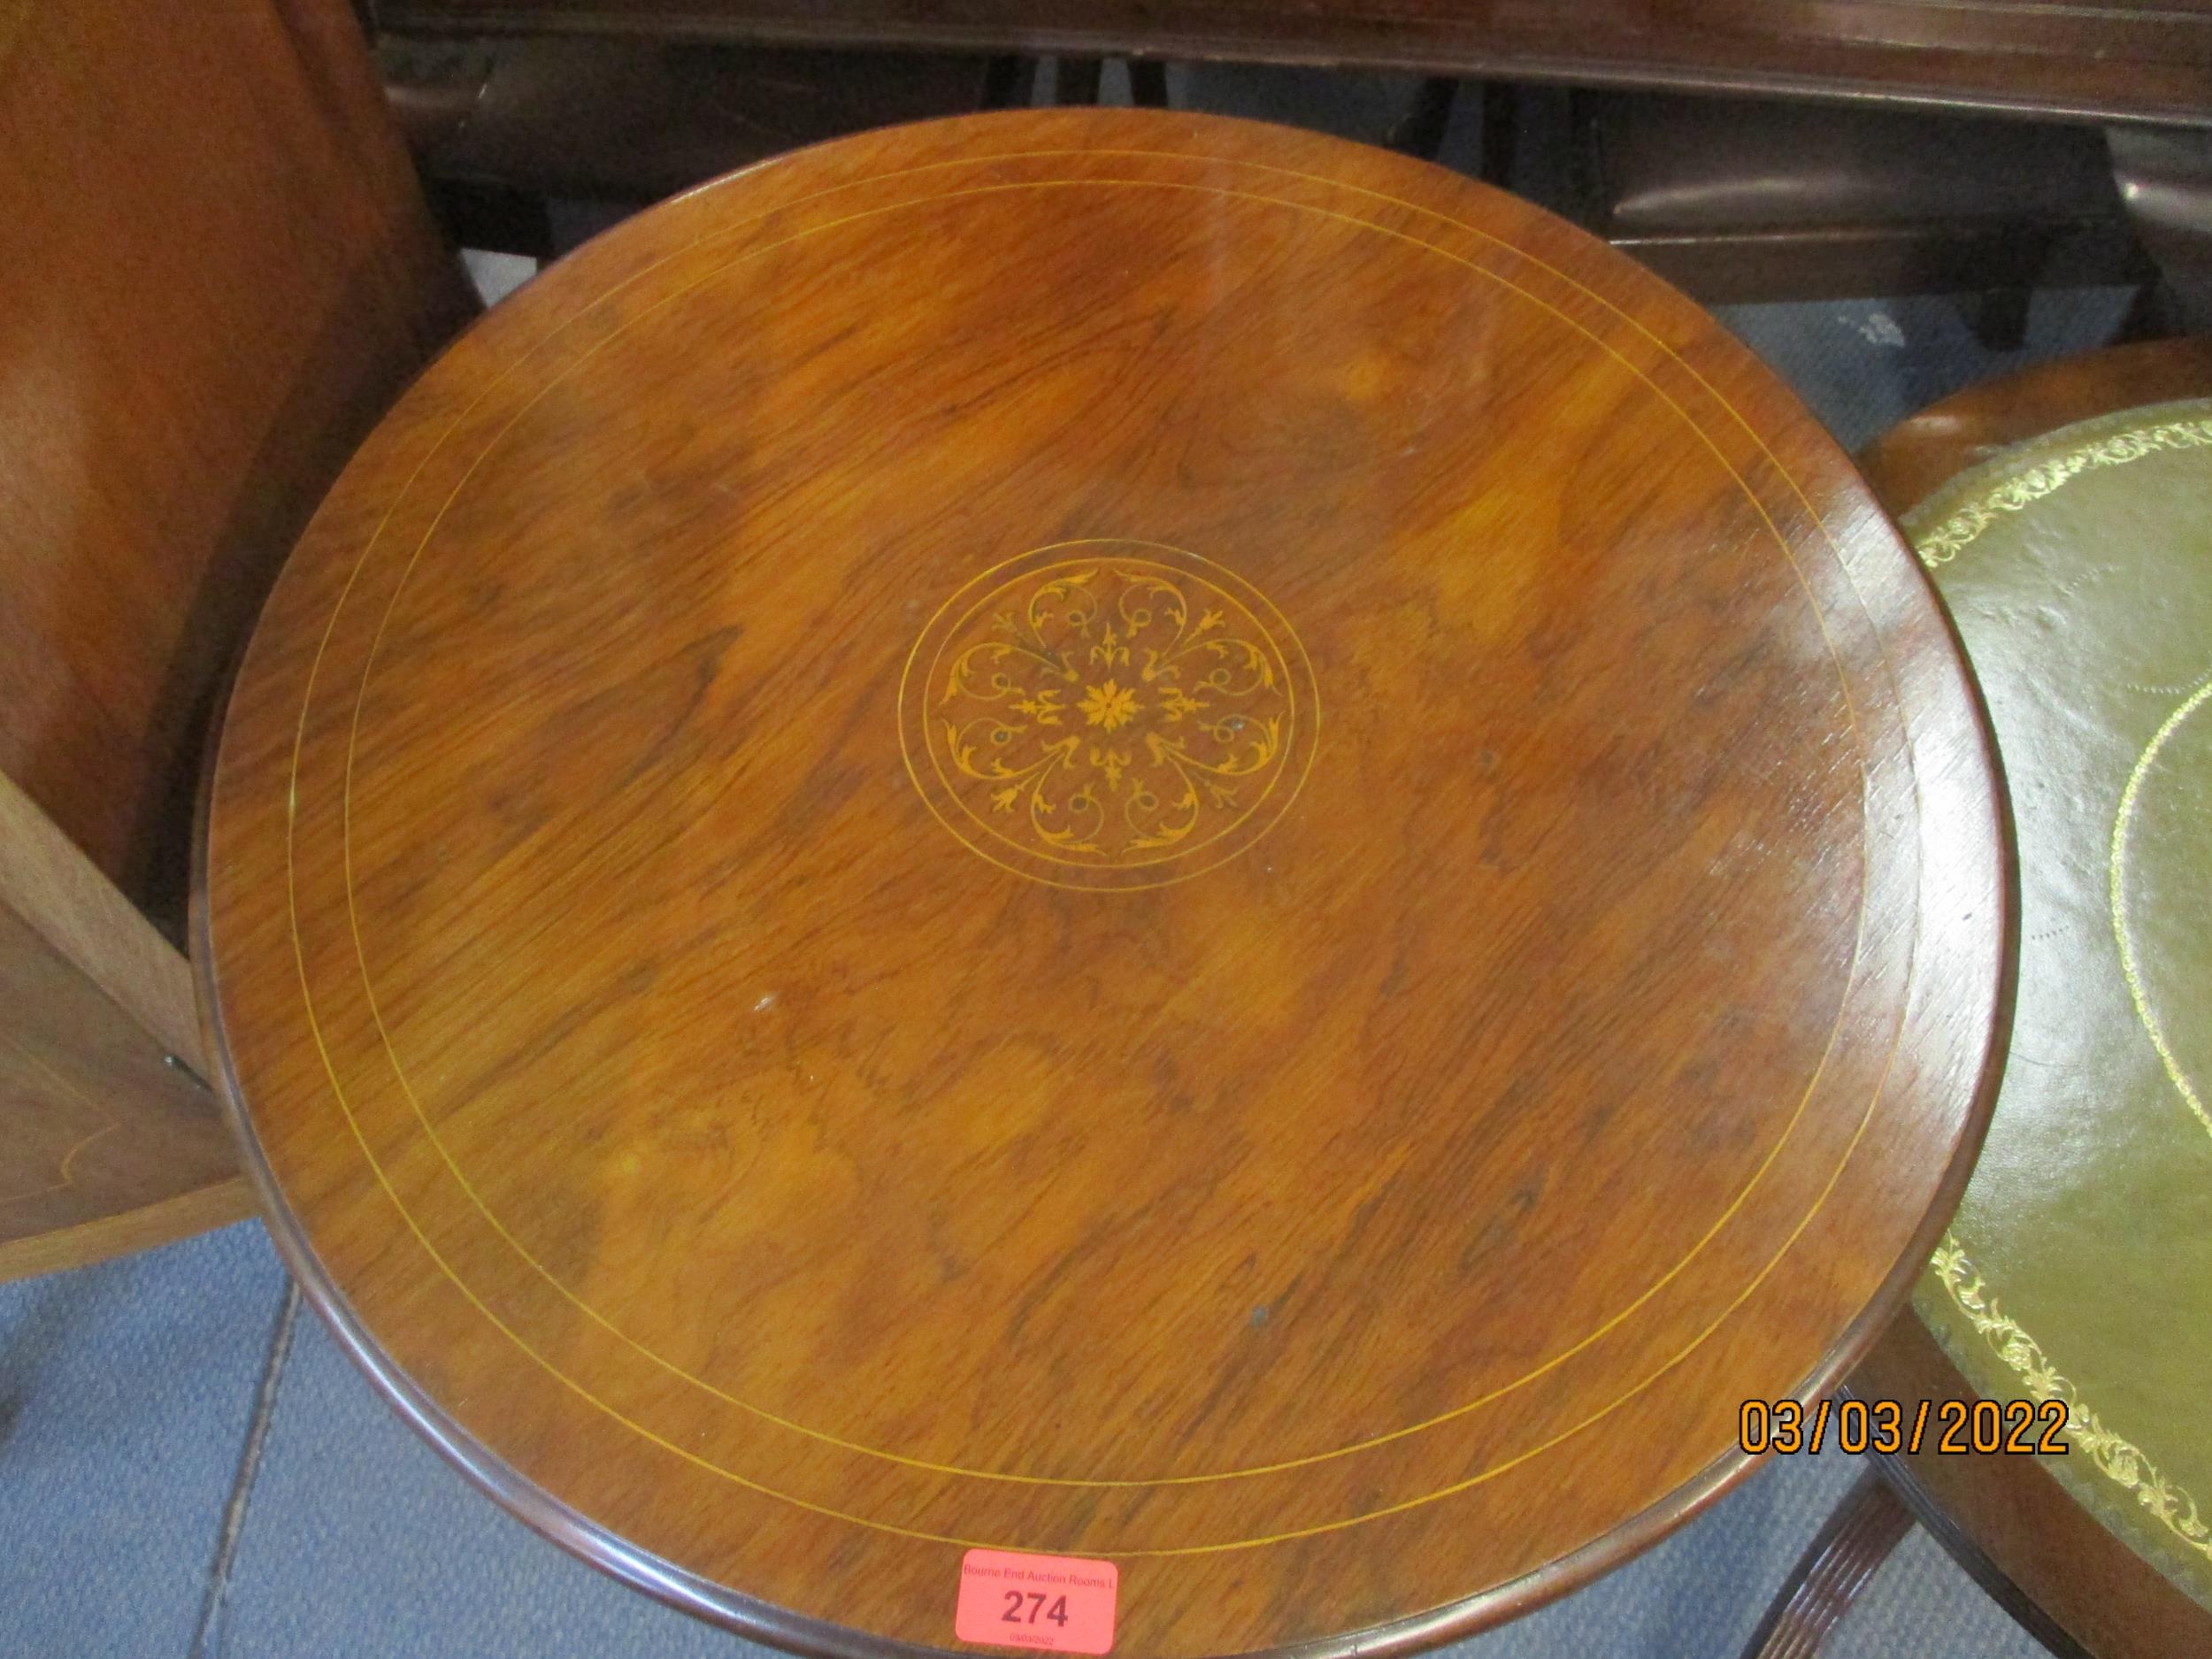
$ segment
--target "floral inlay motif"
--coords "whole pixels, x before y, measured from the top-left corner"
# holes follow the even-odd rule
[[[1110,733],[1126,724],[1136,716],[1139,707],[1133,689],[1120,689],[1113,680],[1110,679],[1102,686],[1093,685],[1087,689],[1081,708],[1089,724],[1102,726]]]
[[[963,803],[991,833],[1056,858],[1087,863],[1151,862],[1223,834],[1257,806],[1280,770],[1294,708],[1281,652],[1255,614],[1230,594],[1187,572],[1141,561],[1100,560],[1056,565],[991,596],[946,645],[931,698],[931,724],[943,775]]]

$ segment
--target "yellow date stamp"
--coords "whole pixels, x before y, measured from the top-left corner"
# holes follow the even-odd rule
[[[1819,1453],[1832,1439],[1835,1448],[1846,1453],[1916,1454],[1926,1449],[1940,1455],[2067,1455],[2067,1408],[2063,1401],[1901,1401],[1825,1398],[1810,1406],[1793,1400],[1743,1402],[1740,1419],[1740,1447],[1747,1455]]]

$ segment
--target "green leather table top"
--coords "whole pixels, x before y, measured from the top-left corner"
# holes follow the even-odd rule
[[[2066,1400],[2071,1453],[2043,1463],[2105,1525],[2188,1593],[2212,1608],[2212,399],[2138,410],[2062,429],[1955,478],[1905,517],[1904,527],[1945,595],[1985,691],[2015,814],[2020,863],[2020,982],[2010,1055],[1987,1142],[1952,1229],[1916,1290],[1916,1308],[1955,1363],[1985,1397]]]

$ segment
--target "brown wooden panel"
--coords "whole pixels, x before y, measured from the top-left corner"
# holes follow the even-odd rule
[[[186,963],[141,912],[150,910],[180,937],[185,834],[210,700],[281,553],[359,437],[429,350],[468,313],[465,288],[431,227],[377,88],[357,24],[341,0],[243,0],[218,6],[138,7],[110,0],[0,4],[0,1275],[51,1270],[247,1213],[234,1150],[204,1090],[164,1061],[201,1056]]]
[[[1320,0],[1299,5],[1210,0],[846,0],[826,7],[797,0],[388,0],[379,13],[390,27],[650,31],[706,37],[1302,61],[1591,82],[1872,97],[1991,108],[2196,122],[2212,119],[2212,9],[2202,0],[2089,0],[2075,5],[2026,0]]]
[[[188,964],[7,777],[0,773],[0,1279],[64,1268],[168,1240],[250,1213],[252,1201],[230,1140],[212,1110]]]
[[[351,448],[426,353],[466,312],[452,258],[437,242],[343,0],[260,0],[149,7],[111,0],[27,0],[0,34],[0,765],[134,901],[174,914],[182,886],[184,830],[211,691],[280,556]]]
[[[187,961],[4,773],[0,773],[0,904],[12,911],[127,1014],[154,1040],[205,1076],[196,999]]]
[[[119,1249],[142,1247],[250,1213],[251,1195],[236,1172],[235,1149],[206,1088],[165,1062],[166,1051],[17,914],[0,907],[0,1279],[76,1264]]]
[[[1117,1562],[1125,1654],[1406,1650],[1510,1615],[1621,1560],[1742,1472],[1740,1401],[1823,1394],[1887,1317],[1957,1195],[1993,1078],[2007,936],[1996,787],[1965,673],[1924,580],[1846,458],[1784,385],[1709,317],[1620,254],[1527,204],[1406,157],[1279,127],[1159,112],[1060,109],[892,128],[785,156],[634,217],[531,283],[426,373],[357,457],[285,568],[232,697],[208,821],[198,949],[215,1048],[296,1270],[374,1378],[464,1468],[563,1542],[703,1612],[819,1652],[950,1647],[965,1548],[977,1543]]]

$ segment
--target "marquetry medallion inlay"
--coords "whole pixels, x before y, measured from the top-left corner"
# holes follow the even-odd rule
[[[1294,801],[1314,751],[1320,711],[1310,668],[1287,621],[1265,597],[1222,565],[1180,549],[1131,540],[1047,546],[979,575],[948,599],[916,645],[901,688],[902,737],[913,780],[949,830],[978,853],[1022,874],[1068,886],[1125,887],[1162,885],[1215,866],[1250,847]]]

